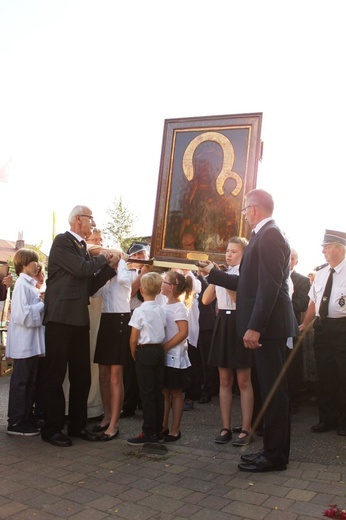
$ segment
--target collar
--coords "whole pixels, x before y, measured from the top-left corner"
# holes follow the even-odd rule
[[[72,235],[80,242],[83,240],[85,241],[83,237],[82,237],[76,233],[70,230],[68,232]]]
[[[20,272],[20,277],[24,278],[27,281],[32,285],[35,287],[36,287],[36,282],[37,284],[36,280],[29,275],[26,275],[28,274],[22,272],[21,274]]]
[[[346,266],[346,259],[345,257],[341,263],[340,263],[335,267],[334,268],[335,272],[338,273]],[[329,267],[330,269],[330,266],[328,263]]]
[[[275,220],[271,217],[269,217],[264,219],[257,224],[254,229],[255,234],[257,234],[264,225],[269,222]]]

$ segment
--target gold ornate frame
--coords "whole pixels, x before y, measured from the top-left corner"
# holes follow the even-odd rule
[[[256,187],[258,163],[262,154],[262,144],[260,137],[262,113],[203,117],[165,120],[151,249],[151,257],[155,258],[155,263],[186,263],[193,264],[197,260],[210,260],[223,263],[228,239],[235,235],[249,237],[250,230],[241,213],[246,193]]]

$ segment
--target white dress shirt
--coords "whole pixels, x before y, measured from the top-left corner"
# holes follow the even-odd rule
[[[102,313],[125,313],[130,312],[130,303],[131,293],[132,275],[127,266],[126,262],[122,259],[120,259],[117,269],[117,275],[112,278],[92,296],[95,297],[102,295]]]
[[[140,331],[138,340],[138,344],[142,344],[142,345],[151,343],[158,344],[163,344],[165,337],[166,315],[161,305],[160,305],[155,301],[144,301],[140,307],[134,309],[129,325]]]
[[[40,294],[36,286],[36,281],[30,276],[21,272],[14,286],[11,303],[11,311],[8,329],[6,351],[6,356],[15,359],[22,359],[44,354],[45,352],[44,327],[42,324],[44,304],[40,298]]]
[[[328,317],[333,318],[346,318],[346,303],[343,306],[342,303],[346,301],[346,257],[339,265],[334,268],[333,281],[331,293],[329,301],[328,312]],[[310,299],[314,301],[316,310],[316,316],[319,316],[319,308],[329,274],[330,270],[330,265],[328,265],[316,272],[315,279],[311,288],[310,287],[309,295]]]

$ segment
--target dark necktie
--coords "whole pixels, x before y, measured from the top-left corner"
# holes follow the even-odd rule
[[[80,243],[82,246],[85,257],[87,258],[87,246],[85,241],[83,240],[81,240]]]
[[[321,320],[322,319],[327,317],[328,313],[329,300],[330,298],[333,280],[333,273],[336,271],[332,268],[330,268],[329,277],[328,277],[324,292],[322,298],[320,305],[319,312]]]

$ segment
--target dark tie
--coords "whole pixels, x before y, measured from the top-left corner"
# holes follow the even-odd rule
[[[87,246],[85,241],[83,240],[81,240],[80,243],[82,246],[85,257],[87,258],[88,254],[87,256]]]
[[[332,268],[330,268],[329,277],[328,277],[324,292],[322,298],[320,305],[319,312],[321,320],[322,319],[327,317],[328,313],[329,300],[330,298],[333,280],[333,273],[336,271]]]

